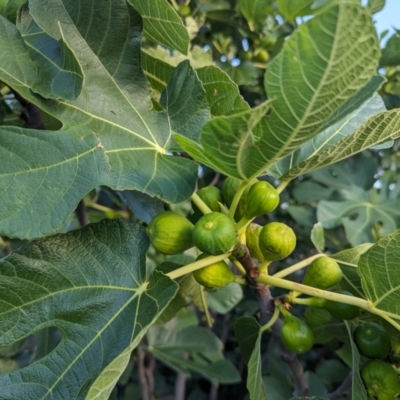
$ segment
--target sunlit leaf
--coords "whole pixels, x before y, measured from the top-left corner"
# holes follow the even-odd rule
[[[197,160],[227,175],[245,179],[249,179],[260,174],[277,160],[295,151],[319,132],[337,110],[369,82],[375,73],[380,53],[375,31],[369,13],[356,2],[329,2],[315,17],[300,26],[297,30],[285,43],[283,49],[275,59],[270,63],[265,76],[265,87],[268,97],[272,101],[270,114],[260,120],[258,125],[245,128],[239,126],[228,136],[225,132],[226,123],[213,126],[214,135],[223,140],[223,145],[210,147],[212,141],[207,131],[203,130],[199,144],[182,137],[177,138],[180,145]],[[394,116],[384,114],[380,118],[373,120],[369,126],[362,128],[375,137],[375,143],[370,140],[363,145],[362,141],[369,135],[357,131],[356,140],[360,151],[366,147],[395,136],[391,129],[397,129],[393,123]],[[343,149],[339,146],[343,158],[351,152],[351,148]],[[338,155],[331,155],[333,163]],[[345,147],[349,142],[339,141]]]
[[[143,19],[143,34],[149,39],[155,42],[177,50],[184,54],[187,54],[189,45],[189,35],[181,19],[172,6],[165,0],[128,0],[140,14]]]

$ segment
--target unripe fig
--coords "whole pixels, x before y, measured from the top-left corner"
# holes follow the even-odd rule
[[[312,331],[308,325],[303,321],[296,317],[292,315],[285,316],[281,329],[280,337],[283,344],[286,348],[294,353],[298,354],[306,352],[313,346],[314,338]]]
[[[235,276],[227,264],[223,260],[218,262],[210,265],[200,269],[193,272],[193,275],[197,282],[206,287],[211,288],[219,288],[223,287],[227,285],[235,280]],[[203,253],[196,260],[200,260],[210,255]]]
[[[259,261],[263,261],[264,257],[259,247],[259,237],[260,233],[263,228],[263,227],[257,224],[252,223],[247,227],[246,232],[246,244],[250,252],[251,256],[259,260]]]
[[[364,356],[370,358],[386,358],[391,348],[391,343],[390,336],[383,327],[373,322],[367,322],[357,327],[354,332],[354,340],[360,353]]]
[[[265,181],[260,181],[252,185],[247,195],[247,202],[246,206],[245,213],[246,218],[251,219],[261,215],[266,214],[274,210],[279,204],[280,198],[278,193],[272,185]]]
[[[209,186],[201,189],[197,192],[197,194],[209,208],[213,211],[218,212],[220,211],[220,207],[219,203],[222,203],[222,199],[220,191],[217,187],[213,186]],[[192,200],[192,207],[195,214],[197,214],[201,213],[202,214],[201,212],[194,202]]]
[[[283,259],[292,253],[296,245],[296,236],[293,230],[288,226],[282,223],[277,222],[273,222],[264,226],[259,235],[259,247],[264,257],[264,261],[274,261]]]
[[[172,211],[165,211],[155,216],[151,221],[147,229],[147,233],[154,248],[162,253],[172,255],[181,253],[193,246],[193,241],[192,236],[194,225],[186,218]]]
[[[230,250],[235,245],[236,239],[236,233],[233,221],[227,216],[218,212],[213,212],[203,216],[196,224],[193,231],[193,242],[201,251],[207,254],[216,255],[222,254]]]
[[[400,392],[399,377],[397,373],[390,364],[379,360],[371,360],[365,364],[361,370],[361,376],[369,396],[371,396],[375,399],[382,400],[388,400],[395,399],[395,395]]]
[[[312,261],[312,262],[307,268],[302,284],[306,285],[321,289],[326,289],[334,286],[339,283],[343,276],[342,271],[340,267],[336,261],[326,256],[322,256]]]
[[[359,313],[359,308],[353,305],[345,303],[336,302],[328,299],[325,303],[325,309],[329,311],[335,318],[345,320],[350,320],[358,317]],[[342,294],[350,296],[353,296],[353,294],[347,291],[337,291],[336,293]]]

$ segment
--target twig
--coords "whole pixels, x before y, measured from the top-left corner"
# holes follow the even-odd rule
[[[82,199],[78,204],[77,208],[75,209],[75,213],[78,219],[79,223],[82,228],[90,223],[87,213],[86,208]]]
[[[177,400],[185,400],[186,384],[186,376],[183,372],[179,372],[178,371],[177,376],[175,383],[175,395],[174,399]],[[185,353],[183,356],[186,360],[188,358],[188,354]]]
[[[26,122],[26,127],[29,128],[42,130],[45,129],[45,126],[41,116],[41,112],[39,108],[25,99],[20,95],[16,92],[14,92],[14,96],[25,109],[26,111],[21,115],[22,119]]]
[[[154,398],[150,390],[149,384],[147,379],[146,372],[145,362],[146,354],[145,350],[138,348],[137,351],[138,364],[138,368],[139,380],[141,388],[142,400],[153,400]]]
[[[218,182],[220,177],[220,173],[218,172],[217,172],[212,180],[209,185],[210,186],[215,186]]]
[[[347,397],[351,389],[352,385],[352,372],[350,372],[339,387],[335,390],[332,392],[324,396],[327,397],[325,398],[334,400],[339,399],[345,397]]]

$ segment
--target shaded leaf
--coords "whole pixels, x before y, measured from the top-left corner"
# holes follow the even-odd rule
[[[165,0],[128,0],[140,14],[144,22],[144,27],[143,31],[145,36],[149,39],[155,42],[177,50],[184,54],[187,54],[189,45],[189,35],[181,19],[172,6]]]
[[[163,203],[160,199],[152,197],[144,193],[137,191],[130,190],[132,191],[120,191],[119,195],[123,201],[127,204],[132,211],[135,219],[139,219],[148,224],[154,216],[164,211]]]
[[[262,378],[262,371],[261,348],[261,336],[262,338],[261,331],[258,336],[252,353],[248,365],[247,387],[250,396],[250,400],[266,400],[267,398]]]
[[[240,11],[246,19],[249,25],[251,30],[254,31],[258,25],[262,24],[266,19],[268,15],[270,6],[269,1],[263,0],[238,0],[238,6]]]
[[[84,399],[93,384],[98,399],[106,399],[127,364],[131,352],[148,328],[167,305],[176,292],[176,284],[160,273],[154,273],[150,279],[146,280],[145,254],[149,245],[147,235],[140,225],[119,220],[105,220],[98,224],[92,224],[81,230],[30,243],[1,261],[0,268],[2,287],[1,294],[3,321],[0,331],[0,345],[6,345],[44,328],[57,327],[63,332],[62,340],[54,351],[34,364],[10,374],[0,375],[3,399],[26,398],[28,392],[30,398],[50,399],[54,397]]]
[[[376,238],[382,237],[395,231],[398,227],[400,223],[400,211],[398,207],[399,199],[399,193],[390,190],[389,186],[392,182],[393,175],[390,172],[381,177],[382,187],[380,191],[372,189],[368,192],[354,188],[351,194],[352,187],[348,187],[347,199],[343,201],[320,201],[317,208],[317,217],[324,227],[329,229],[343,224],[346,233],[346,237],[353,246],[368,242],[374,242]]]
[[[351,344],[352,358],[352,387],[351,391],[353,400],[367,400],[367,393],[366,391],[360,375],[360,355],[357,347],[353,340],[353,330],[351,322],[345,322],[346,327],[348,332],[350,344]]]
[[[372,304],[372,306],[380,310],[387,312],[390,317],[400,321],[400,269],[398,261],[400,256],[400,230],[388,235],[381,239],[367,251],[361,255],[358,265],[358,272],[361,278],[362,287],[366,297]]]
[[[318,223],[314,225],[311,231],[311,240],[314,245],[318,251],[319,252],[323,252],[325,245],[324,232],[322,224],[319,221]]]
[[[40,92],[44,97],[58,99],[73,100],[77,98],[82,90],[83,76],[81,68],[73,54],[62,39],[58,41],[45,33],[37,24],[29,13],[29,9],[26,3],[21,9],[18,15],[17,27],[20,31],[29,51],[31,58],[37,69],[37,77],[32,86],[32,90]]]
[[[251,317],[244,316],[238,318],[235,322],[234,328],[235,336],[237,340],[240,350],[242,356],[245,362],[248,363],[255,347],[259,334],[261,327],[255,318]]]
[[[382,51],[382,56],[380,62],[380,66],[394,66],[400,64],[400,50],[399,52],[400,44],[400,33],[396,33],[391,36],[387,42],[385,47]]]
[[[277,0],[277,4],[279,12],[287,19],[294,19],[295,17],[308,14],[311,10],[310,7],[315,0],[300,0],[296,1],[288,0]]]
[[[232,283],[224,287],[208,293],[208,297],[209,307],[221,314],[227,314],[242,300],[243,296],[243,291],[241,285],[234,283]]]

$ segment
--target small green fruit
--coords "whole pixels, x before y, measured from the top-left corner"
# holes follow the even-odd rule
[[[236,233],[233,221],[227,216],[221,213],[213,212],[203,216],[196,224],[193,231],[193,242],[201,251],[208,254],[217,255],[222,254],[230,250],[235,245],[236,239]]]
[[[186,17],[190,15],[191,13],[191,8],[187,5],[181,5],[178,10],[179,14],[184,17]]]
[[[394,400],[394,396],[400,391],[399,378],[397,373],[390,364],[379,360],[371,360],[365,364],[361,370],[361,376],[365,386],[369,395],[379,400]]]
[[[194,246],[192,236],[194,225],[186,218],[174,212],[166,211],[155,216],[151,221],[147,229],[147,233],[154,248],[162,253],[171,255],[180,253]]]
[[[266,50],[260,49],[262,50],[257,51],[254,56],[254,61],[263,63],[267,62],[269,58],[269,54],[267,50]]]
[[[367,322],[357,327],[354,332],[354,340],[360,353],[364,356],[370,358],[386,358],[391,348],[391,342],[390,337],[383,327],[373,322]]]
[[[263,227],[257,224],[252,223],[247,227],[246,232],[246,244],[250,252],[251,256],[259,260],[259,261],[263,261],[264,257],[259,247],[259,237],[260,233],[263,228]]]
[[[308,325],[303,321],[298,318],[291,315],[285,317],[281,328],[280,337],[283,344],[286,348],[294,353],[298,354],[306,352],[311,349],[313,345],[314,339],[312,331]]]
[[[326,256],[321,256],[313,261],[307,268],[302,284],[321,289],[326,289],[334,286],[339,283],[342,278],[342,271],[340,267],[336,261]]]
[[[202,285],[209,288],[220,288],[225,286],[234,281],[235,276],[227,264],[223,260],[218,262],[210,265],[200,269],[193,272],[193,275],[197,282]],[[202,253],[197,259],[198,260],[204,259],[210,255]]]
[[[220,207],[219,203],[222,203],[222,199],[220,191],[217,187],[213,186],[209,186],[201,189],[197,192],[197,194],[209,208],[213,211],[218,212],[220,211]],[[201,212],[192,200],[192,207],[195,214],[199,214],[199,213],[203,214]]]
[[[359,313],[359,308],[353,305],[327,300],[325,303],[325,307],[335,318],[343,320],[350,320],[358,317]],[[337,291],[336,293],[342,294],[350,296],[353,296],[353,294],[349,292],[345,291]]]
[[[252,185],[247,195],[247,202],[246,206],[245,213],[246,218],[251,219],[261,215],[266,214],[274,210],[279,204],[280,198],[278,193],[272,185],[265,181],[260,181]]]
[[[259,247],[264,257],[264,261],[274,261],[283,259],[290,255],[296,247],[296,236],[293,230],[288,226],[282,223],[277,222],[273,222],[264,226],[259,235]]]

